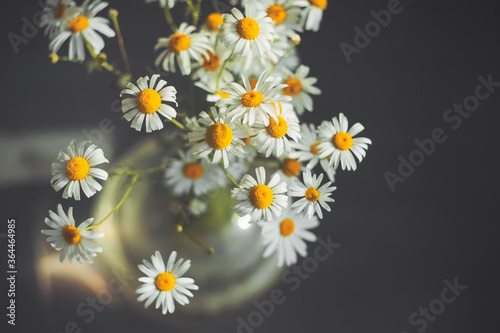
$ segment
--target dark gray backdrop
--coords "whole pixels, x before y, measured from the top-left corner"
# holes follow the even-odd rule
[[[317,123],[343,111],[352,123],[360,121],[366,128],[364,134],[374,140],[366,159],[355,173],[339,172],[333,212],[326,217],[316,234],[331,236],[343,246],[295,291],[286,293],[288,301],[277,308],[274,314],[256,332],[417,332],[408,322],[408,316],[441,296],[445,279],[469,286],[426,328],[425,332],[498,332],[498,230],[498,166],[496,162],[500,92],[494,92],[455,130],[442,119],[446,110],[474,93],[480,75],[500,81],[499,51],[500,9],[497,1],[402,1],[403,10],[348,63],[339,48],[341,42],[354,44],[355,27],[363,28],[372,18],[369,11],[386,9],[388,1],[330,1],[319,33],[305,33],[299,49],[304,63],[310,66],[312,75],[318,77],[323,94],[315,99],[316,110],[304,120]],[[112,119],[116,128],[115,137],[125,140],[116,145],[116,157],[143,136],[128,128],[108,107],[117,95],[96,75],[88,75],[83,68],[66,64],[50,65],[47,60],[47,41],[40,32],[15,54],[6,35],[10,32],[21,34],[23,16],[30,20],[39,9],[35,1],[10,1],[3,4],[0,23],[3,34],[2,49],[2,119],[0,126],[3,147],[16,147],[21,137],[31,138],[35,134],[96,128],[103,116]],[[48,178],[33,178],[32,182],[13,182],[0,188],[2,233],[6,232],[5,220],[11,216],[17,217],[18,293],[18,331],[60,332],[67,319],[75,316],[74,309],[78,301],[42,303],[33,271],[33,252],[46,212],[61,199],[49,186]],[[153,45],[158,37],[166,35],[163,17],[156,4],[146,5],[138,1],[111,1],[111,6],[120,9],[120,21],[136,76],[148,74],[138,70],[154,63]],[[400,155],[407,159],[416,148],[414,141],[429,138],[435,128],[441,128],[448,138],[402,183],[398,183],[392,193],[384,177],[386,171],[397,173]],[[161,328],[134,314],[132,308],[107,308],[83,332],[125,331],[157,331]],[[29,151],[29,140],[26,153],[19,158],[32,175],[48,173],[48,164],[41,163],[35,153]],[[205,332],[235,332],[236,319],[220,323],[214,317],[214,325]],[[115,41],[108,41],[106,52],[120,64]],[[1,174],[9,174],[5,155],[0,158]],[[6,260],[5,243],[2,238],[1,268]],[[3,288],[0,292],[3,309],[6,292]],[[84,200],[79,207],[91,207]],[[254,309],[250,306],[241,316]]]

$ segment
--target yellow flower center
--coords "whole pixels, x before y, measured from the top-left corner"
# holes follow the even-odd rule
[[[89,164],[87,160],[81,157],[73,157],[66,165],[66,174],[68,178],[74,181],[78,181],[83,179],[88,175],[90,168]]]
[[[252,139],[251,137],[247,137],[249,138],[241,139],[244,141],[245,145],[249,145]]]
[[[208,52],[209,58],[208,56],[208,60],[204,55],[202,55],[203,61],[203,68],[207,70],[208,71],[214,71],[218,69],[220,65],[220,61],[219,57],[211,52]]]
[[[285,82],[283,83],[288,85],[288,87],[283,88],[283,93],[286,95],[292,96],[296,95],[302,91],[302,85],[300,81],[298,79],[294,78],[290,78],[284,81]]]
[[[244,18],[238,22],[236,26],[236,29],[239,35],[243,38],[248,40],[252,40],[256,38],[259,35],[260,29],[258,24],[254,19],[250,18]]]
[[[287,158],[283,161],[281,169],[284,174],[288,177],[294,177],[298,175],[300,171],[301,167],[301,164],[295,159]]]
[[[216,123],[209,126],[207,130],[206,137],[206,141],[208,145],[214,149],[219,150],[227,148],[231,144],[233,137],[233,133],[231,129],[228,125],[221,123]]]
[[[207,18],[205,23],[208,28],[213,31],[217,31],[219,29],[219,25],[223,23],[223,17],[221,13],[211,13]]]
[[[353,140],[351,136],[347,133],[343,132],[338,132],[340,133],[335,134],[332,140],[333,145],[339,150],[345,151],[350,149],[353,143]]]
[[[317,143],[312,144],[310,148],[310,152],[314,155],[317,155],[319,153],[320,149],[315,148],[320,144],[319,142]]]
[[[194,180],[199,178],[203,175],[204,171],[202,165],[196,162],[189,162],[191,163],[186,163],[183,167],[183,172],[186,177]]]
[[[252,89],[254,89],[255,88],[258,81],[258,80],[254,78],[250,78],[249,81],[251,88]]]
[[[249,195],[249,199],[251,203],[255,208],[260,209],[264,209],[268,207],[272,204],[273,200],[273,193],[270,187],[266,185],[260,184],[261,185],[256,185],[250,190]]]
[[[79,230],[74,226],[67,226],[63,228],[62,234],[64,239],[67,244],[71,245],[75,245],[79,243],[81,239],[81,236]]]
[[[155,280],[156,287],[161,291],[171,291],[174,287],[176,283],[174,276],[171,273],[165,272],[158,275]]]
[[[56,19],[60,19],[65,13],[67,8],[65,4],[59,3],[54,8],[53,13],[53,17]]]
[[[308,0],[311,5],[318,8],[322,10],[324,10],[327,6],[328,1],[326,0]]]
[[[295,228],[295,224],[292,219],[286,218],[280,223],[280,232],[282,236],[287,237],[293,234]]]
[[[267,9],[267,15],[274,21],[276,25],[278,25],[282,24],[285,20],[287,16],[287,14],[285,8],[281,5],[276,4],[271,6]]]
[[[252,90],[252,91],[246,93],[242,96],[241,100],[241,104],[246,107],[256,107],[260,105],[263,101],[263,97],[261,93],[257,91]]]
[[[136,101],[137,106],[139,110],[143,113],[147,114],[151,114],[155,112],[160,108],[161,104],[161,97],[158,92],[153,89],[146,89],[137,94]]]
[[[274,138],[280,138],[286,135],[288,128],[287,122],[280,116],[278,116],[278,123],[272,118],[269,119],[269,126],[266,127],[266,130],[269,135]]]
[[[169,50],[174,53],[178,54],[182,51],[184,51],[188,49],[191,43],[191,38],[183,34],[178,33],[174,33],[171,37],[169,41]]]
[[[70,20],[68,24],[69,24],[69,29],[72,33],[76,33],[80,32],[84,30],[89,26],[89,22],[87,17],[80,15],[81,16],[77,16],[74,20]]]
[[[305,193],[305,198],[310,201],[313,202],[317,201],[318,200],[320,195],[317,189],[310,187],[312,188],[308,188]]]
[[[220,98],[228,98],[230,97],[229,93],[220,91],[218,91],[217,94]]]

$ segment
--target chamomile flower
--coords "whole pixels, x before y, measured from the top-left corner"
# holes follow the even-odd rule
[[[165,48],[167,50],[162,51],[155,61],[156,66],[162,65],[162,66],[165,71],[176,72],[175,61],[176,58],[182,75],[189,75],[191,72],[191,59],[199,63],[203,63],[203,57],[209,58],[208,52],[214,52],[212,46],[210,46],[208,37],[204,34],[194,32],[196,28],[184,22],[182,22],[177,31],[168,38],[159,38],[154,50]]]
[[[324,121],[318,129],[318,135],[321,143],[317,147],[320,159],[329,157],[330,161],[329,164],[336,169],[340,163],[343,170],[356,170],[357,166],[353,155],[357,157],[358,161],[361,162],[365,156],[368,145],[372,143],[370,139],[362,137],[358,138],[353,137],[365,129],[360,123],[356,123],[349,130],[348,121],[344,114],[340,112],[339,118],[334,117],[331,122]]]
[[[68,39],[70,39],[69,43],[68,60],[76,59],[81,60],[85,60],[85,41],[87,41],[95,54],[99,54],[105,45],[104,41],[97,31],[109,38],[116,36],[114,30],[108,26],[110,20],[100,17],[95,17],[97,13],[104,9],[109,3],[98,0],[86,0],[81,7],[71,7],[66,9],[67,13],[64,29],[51,40],[49,47],[52,52],[57,53],[64,42]]]
[[[149,77],[142,77],[137,80],[137,86],[132,83],[128,83],[127,88],[120,93],[122,100],[122,110],[127,121],[132,121],[130,126],[140,132],[144,122],[147,133],[163,128],[163,123],[158,114],[162,115],[169,120],[176,117],[176,112],[174,108],[162,102],[167,102],[174,103],[177,107],[176,96],[177,90],[172,86],[167,86],[167,81],[159,79],[160,75],[156,74],[149,79]]]
[[[268,222],[273,220],[280,215],[282,208],[288,207],[288,196],[285,194],[287,190],[287,186],[285,182],[281,182],[280,176],[276,174],[271,178],[270,182],[266,185],[266,173],[264,167],[259,167],[255,169],[257,179],[248,174],[245,175],[241,181],[238,188],[234,188],[231,192],[231,197],[236,200],[243,201],[232,208],[239,216],[243,216],[247,215],[251,216],[250,222],[259,222],[263,220]]]
[[[216,44],[216,37],[211,39],[211,45],[214,45],[214,52],[208,51],[206,56],[202,55],[203,60],[201,64],[193,65],[195,69],[192,77],[194,80],[198,80],[209,87],[225,86],[227,84],[233,81],[233,76],[229,70],[229,66],[222,66],[230,54],[229,50],[219,43]]]
[[[273,21],[276,34],[281,38],[290,36],[297,32],[302,32],[302,28],[300,24],[300,16],[302,12],[302,9],[294,4],[295,0],[262,0],[258,2],[254,2],[258,5],[258,8],[264,10]]]
[[[275,36],[272,20],[265,11],[259,11],[253,4],[245,5],[245,16],[236,7],[231,10],[232,14],[223,14],[224,22],[219,28],[221,28],[220,39],[228,48],[232,50],[235,55],[240,55],[244,57],[261,57],[271,49],[271,43]]]
[[[319,160],[319,149],[316,148],[320,143],[316,132],[316,128],[314,124],[309,124],[303,123],[301,126],[301,140],[297,142],[292,142],[291,144],[293,151],[290,155],[290,157],[295,158],[302,162],[308,162],[307,167],[311,169],[315,167]]]
[[[330,181],[334,182],[335,169],[329,165],[329,160],[325,158],[320,160],[319,155],[319,151],[318,147],[321,142],[319,141],[314,124],[307,124],[303,123],[301,126],[301,139],[297,142],[290,142],[292,150],[289,157],[297,159],[301,162],[308,162],[306,166],[307,168],[312,169],[319,163],[327,175]]]
[[[297,212],[300,213],[304,211],[306,217],[311,218],[316,213],[321,220],[323,217],[321,207],[330,213],[331,209],[327,203],[328,202],[334,202],[334,199],[330,198],[333,191],[337,188],[329,186],[333,183],[328,182],[321,186],[320,186],[323,179],[323,174],[318,175],[320,176],[312,175],[310,170],[306,168],[306,169],[303,173],[303,183],[298,182],[290,186],[289,193],[290,197],[299,197],[301,198],[292,205],[292,208],[297,208]]]
[[[89,263],[94,263],[89,257],[95,257],[97,252],[102,252],[102,248],[95,245],[88,240],[104,237],[102,233],[94,233],[93,230],[85,230],[95,219],[89,218],[76,227],[73,215],[73,208],[69,207],[67,216],[60,203],[57,208],[57,214],[49,210],[49,218],[45,218],[45,222],[51,229],[41,230],[42,234],[49,236],[47,240],[56,251],[62,251],[60,257],[60,262],[63,263],[67,255],[70,264],[75,258],[79,263],[83,263],[82,259]]]
[[[244,143],[242,140],[248,136],[247,132],[235,128],[235,124],[227,120],[226,117],[218,113],[216,107],[211,107],[212,118],[204,111],[200,113],[200,117],[198,121],[202,126],[188,133],[189,142],[200,142],[192,148],[193,154],[198,158],[203,158],[213,152],[212,164],[216,164],[222,161],[224,168],[228,168],[229,164],[228,153],[240,156],[244,155],[243,147]]]
[[[231,83],[222,89],[223,92],[229,93],[230,97],[219,100],[216,105],[228,105],[228,115],[233,121],[237,121],[241,120],[242,123],[251,126],[258,120],[268,127],[270,117],[278,122],[278,117],[271,103],[280,102],[286,102],[292,99],[288,96],[282,96],[281,91],[286,85],[281,84],[281,79],[269,76],[270,71],[265,71],[260,76],[254,88],[253,89],[247,76],[242,73],[243,86],[235,82]]]
[[[165,170],[165,177],[166,183],[176,196],[186,195],[192,193],[197,197],[204,195],[215,188],[226,184],[226,178],[224,173],[220,167],[206,162],[204,159],[198,160],[190,154],[184,154],[181,150],[179,153],[181,159],[174,159]]]
[[[258,133],[252,141],[260,153],[264,153],[267,158],[274,152],[275,156],[277,157],[281,156],[284,152],[290,153],[291,149],[288,137],[296,142],[301,138],[299,122],[296,117],[292,117],[289,112],[282,112],[282,108],[281,103],[274,103],[274,109],[278,104],[280,111],[277,117],[277,121],[272,118],[269,119],[269,123],[267,126],[257,122],[254,128],[258,130]]]
[[[167,5],[168,7],[169,8],[173,8],[175,5],[179,0],[145,0],[145,3],[149,3],[158,2],[160,7],[163,8],[165,8]]]
[[[302,21],[304,22],[306,30],[318,31],[320,27],[321,21],[323,16],[323,12],[326,8],[329,0],[296,0],[294,4],[301,7],[305,7],[302,14]]]
[[[304,110],[311,111],[313,110],[313,101],[309,94],[317,95],[321,94],[321,90],[313,85],[317,82],[317,79],[313,77],[308,77],[310,69],[306,66],[300,65],[295,73],[293,73],[285,68],[282,69],[284,81],[283,83],[288,85],[288,87],[283,88],[283,94],[292,97],[292,102],[299,115],[303,114]]]
[[[262,235],[263,242],[266,248],[263,254],[264,259],[270,257],[272,254],[277,253],[277,264],[279,268],[284,265],[289,266],[297,262],[298,255],[305,257],[307,254],[307,245],[305,241],[313,242],[317,239],[315,235],[308,230],[315,228],[319,225],[318,219],[314,216],[311,218],[306,218],[291,208],[282,209],[281,215],[275,220],[269,223],[260,225],[263,226]]]
[[[138,265],[139,270],[145,274],[145,277],[140,277],[138,280],[143,283],[136,291],[139,296],[137,300],[139,302],[145,301],[145,308],[147,308],[156,300],[155,308],[158,309],[161,305],[163,314],[172,313],[176,310],[174,301],[182,305],[189,304],[189,300],[186,296],[193,297],[191,290],[197,290],[199,289],[192,278],[182,276],[188,271],[191,266],[191,261],[182,259],[176,260],[177,252],[173,251],[170,255],[166,266],[159,251],[157,251],[151,257],[151,262],[143,259],[143,264]]]
[[[56,161],[52,164],[51,169],[52,173],[51,184],[56,192],[66,187],[62,195],[65,199],[73,197],[76,200],[80,200],[80,187],[87,197],[92,196],[103,188],[95,179],[107,180],[108,176],[107,172],[99,168],[94,167],[100,164],[110,162],[104,157],[103,150],[92,144],[85,148],[89,141],[82,141],[75,150],[74,139],[69,145],[66,152],[60,151]]]
[[[44,27],[44,35],[47,35],[51,39],[56,35],[63,29],[64,25],[64,21],[66,20],[68,12],[67,9],[70,7],[75,6],[75,2],[72,0],[47,0],[43,9],[43,13],[41,19],[40,28]]]

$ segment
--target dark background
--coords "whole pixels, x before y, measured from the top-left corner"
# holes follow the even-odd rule
[[[417,332],[408,323],[408,316],[440,296],[444,279],[455,279],[469,287],[427,327],[426,332],[497,332],[499,328],[498,219],[498,131],[500,92],[494,92],[456,131],[443,121],[444,111],[474,93],[479,75],[500,81],[500,19],[499,1],[402,1],[403,10],[348,64],[338,46],[343,41],[353,44],[354,26],[362,27],[371,20],[370,11],[386,9],[387,0],[357,1],[330,1],[319,33],[304,33],[299,50],[304,64],[311,66],[311,75],[317,77],[323,94],[314,98],[316,111],[303,119],[317,124],[343,111],[352,123],[360,121],[367,129],[362,133],[374,141],[356,172],[338,172],[334,209],[316,231],[317,235],[332,235],[333,241],[343,244],[296,292],[286,292],[287,302],[278,308],[256,332]],[[95,129],[103,116],[112,119],[117,130],[105,140],[117,156],[145,136],[133,131],[108,107],[117,95],[96,74],[89,75],[83,67],[69,64],[51,65],[47,60],[47,41],[40,32],[15,54],[7,38],[9,31],[20,35],[24,16],[30,20],[39,7],[35,1],[9,1],[2,4],[0,23],[3,35],[1,51],[2,119],[0,123],[2,186],[0,190],[2,233],[7,231],[5,222],[8,217],[17,217],[17,256],[19,273],[17,277],[17,331],[61,332],[65,322],[75,316],[74,309],[79,300],[56,299],[48,303],[42,300],[34,273],[34,252],[47,210],[54,208],[60,198],[49,185],[50,163],[69,140],[66,136],[43,154],[34,148],[45,135],[80,133],[82,129]],[[147,5],[138,1],[112,1],[110,6],[120,10],[120,22],[136,77],[149,74],[138,70],[154,63],[153,47],[158,37],[169,35],[158,4]],[[434,128],[442,128],[448,137],[404,183],[398,183],[394,194],[385,181],[384,171],[397,172],[399,155],[406,157],[417,148],[413,140],[429,138]],[[94,322],[82,328],[84,332],[135,331],[156,332],[163,327],[135,314],[130,306],[108,307]],[[206,327],[204,332],[236,332],[236,319],[221,322],[214,318],[213,326]],[[107,40],[106,53],[121,65],[116,40]],[[23,168],[27,172],[10,183],[6,179]],[[6,261],[5,239],[1,239],[2,263]],[[85,200],[78,204],[81,210],[90,209],[90,202]],[[254,309],[250,306],[237,311],[243,316]],[[19,170],[7,166],[18,158]],[[6,300],[6,289],[2,288],[0,299]]]

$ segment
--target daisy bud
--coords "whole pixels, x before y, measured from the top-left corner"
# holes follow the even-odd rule
[[[59,55],[58,57],[57,53],[50,53],[49,56],[49,60],[52,64],[56,64],[59,60]]]
[[[209,255],[213,255],[215,251],[213,247],[209,247],[207,250],[207,254]]]
[[[115,9],[110,9],[108,13],[108,15],[110,19],[113,19],[117,18],[118,15],[118,11]]]
[[[296,45],[299,45],[301,41],[301,38],[299,34],[293,34],[290,38],[291,42]]]
[[[107,60],[107,55],[105,53],[101,53],[99,54],[98,54],[96,58],[97,62],[101,64],[106,62]]]

